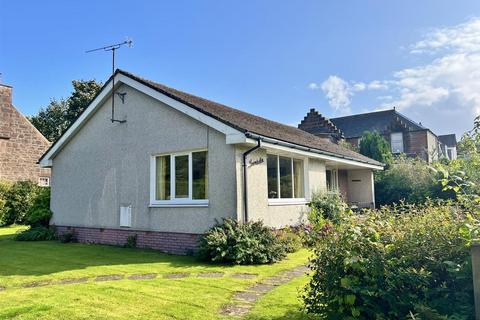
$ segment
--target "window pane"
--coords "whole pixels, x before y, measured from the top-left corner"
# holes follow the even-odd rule
[[[205,151],[203,152],[198,152],[192,153],[192,179],[193,185],[192,187],[193,199],[208,199],[208,175],[207,152]]]
[[[303,173],[304,175],[303,168],[303,162],[304,161],[295,159],[293,160],[294,180],[294,198],[304,198],[304,180]]]
[[[279,157],[280,180],[280,198],[291,198],[293,197],[292,188],[292,163],[291,158]]]
[[[170,182],[171,184],[170,177],[170,156],[169,155],[165,156],[161,156],[156,158],[156,200],[170,200]]]
[[[278,188],[278,179],[277,174],[278,176],[277,156],[271,155],[267,155],[267,166],[268,188],[268,198],[277,198],[279,197]]]
[[[189,158],[187,154],[182,156],[176,156],[175,159],[175,198],[189,198],[189,188],[188,184],[189,178]]]
[[[399,132],[395,133],[391,133],[391,149],[392,153],[402,153],[404,152],[403,139],[403,133]]]
[[[332,190],[332,174],[331,170],[326,170],[326,180],[327,190],[330,191]]]

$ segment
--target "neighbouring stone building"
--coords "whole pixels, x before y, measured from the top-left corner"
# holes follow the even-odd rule
[[[0,83],[0,180],[14,181],[29,180],[36,182],[40,185],[45,186],[49,185],[50,181],[50,168],[41,168],[37,163],[42,154],[49,148],[50,144],[48,140],[13,106],[12,99],[12,87]]]
[[[337,141],[343,139],[358,148],[362,134],[367,131],[377,131],[390,143],[392,154],[406,154],[407,156],[418,157],[427,161],[431,162],[443,157],[450,159],[455,159],[457,155],[456,150],[456,138],[454,134],[438,136],[428,128],[408,118],[394,109],[353,115],[342,117],[327,119],[314,109],[311,109],[298,126],[298,128],[321,137],[330,137],[331,140]]]

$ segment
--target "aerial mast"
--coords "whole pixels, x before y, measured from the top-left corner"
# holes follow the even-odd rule
[[[127,121],[125,120],[121,120],[115,119],[115,104],[114,99],[115,93],[114,95],[115,80],[114,76],[115,70],[115,51],[125,45],[128,47],[132,47],[133,43],[132,39],[128,38],[123,42],[98,48],[85,51],[87,52],[85,53],[89,53],[97,51],[111,51],[112,53],[112,99],[111,122],[114,123],[114,122],[123,123]]]

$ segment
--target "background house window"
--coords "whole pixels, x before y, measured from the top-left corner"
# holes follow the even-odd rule
[[[268,198],[272,199],[279,198],[283,199],[298,198],[304,198],[304,182],[303,161],[298,159],[275,155],[267,155],[267,168],[268,190]]]
[[[198,152],[192,152],[177,154],[163,155],[154,157],[155,161],[154,174],[155,183],[153,184],[155,189],[154,195],[153,204],[186,203],[205,203],[208,198],[208,174],[207,151],[200,151]]]
[[[403,137],[403,133],[401,132],[394,132],[396,133],[391,133],[391,149],[392,153],[403,153],[404,151]]]
[[[49,187],[50,185],[50,178],[48,177],[39,177],[38,184],[39,186],[44,187]]]

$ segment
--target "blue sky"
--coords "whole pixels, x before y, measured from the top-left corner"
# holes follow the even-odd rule
[[[34,114],[52,98],[67,97],[71,89],[70,80],[95,78],[104,81],[110,74],[110,56],[103,52],[86,54],[85,50],[117,42],[130,35],[135,47],[118,51],[117,66],[147,78],[259,115],[288,124],[296,124],[312,106],[329,117],[388,108],[394,105],[405,114],[431,128],[438,134],[453,132],[459,134],[471,128],[474,115],[480,113],[480,18],[480,1],[236,1],[12,1],[0,0],[0,69],[3,83],[14,86],[14,103],[24,114]]]

